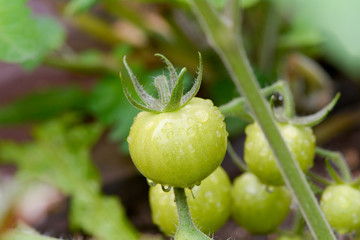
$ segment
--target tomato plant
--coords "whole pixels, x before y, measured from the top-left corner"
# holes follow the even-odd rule
[[[231,183],[225,171],[220,166],[218,169],[201,182],[200,186],[194,186],[191,190],[187,189],[186,192],[190,210],[192,217],[196,226],[205,233],[213,233],[221,227],[227,220],[231,211]],[[149,194],[149,198],[153,222],[158,225],[162,232],[169,236],[175,234],[178,223],[178,218],[173,191],[167,192],[163,191],[160,185],[157,185],[150,188]]]
[[[268,143],[262,131],[257,123],[254,123],[247,126],[245,130],[246,134],[246,137],[244,149],[244,159],[251,171],[260,179],[265,183],[272,185],[280,185],[284,184],[282,177],[274,156]],[[313,162],[315,150],[315,138],[310,127],[306,127],[283,123],[278,123],[278,126],[283,137],[286,143],[287,144],[296,160],[299,164],[301,169],[305,172],[313,166]]]
[[[248,172],[235,179],[232,190],[233,204],[232,216],[237,223],[252,233],[261,234],[265,234],[274,230],[287,216],[290,210],[291,200],[291,193],[284,187],[268,186],[264,184],[252,173]]]
[[[322,195],[320,202],[320,205],[324,213],[326,218],[331,226],[341,234],[347,233],[351,232],[360,228],[360,191],[348,185],[344,184],[338,185],[332,185],[326,188]]]

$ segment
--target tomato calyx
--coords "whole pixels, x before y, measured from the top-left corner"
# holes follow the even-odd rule
[[[164,56],[160,54],[154,54],[163,60],[167,66],[169,73],[170,80],[164,75],[160,75],[154,78],[154,84],[158,92],[158,99],[152,96],[145,91],[126,62],[126,57],[125,55],[123,61],[131,80],[131,83],[135,90],[136,97],[142,101],[140,102],[131,96],[130,92],[125,83],[124,79],[120,72],[120,79],[121,79],[125,95],[130,103],[140,110],[156,113],[169,112],[178,110],[185,106],[198,92],[201,84],[202,76],[202,60],[200,52],[199,54],[199,70],[198,75],[191,89],[187,93],[183,94],[183,84],[186,68],[182,68],[179,74],[169,60]]]

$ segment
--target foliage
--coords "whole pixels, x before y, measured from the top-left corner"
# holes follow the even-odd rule
[[[101,125],[97,124],[80,124],[80,119],[75,115],[68,115],[61,119],[52,121],[34,129],[34,135],[35,141],[30,143],[20,144],[9,142],[2,142],[0,145],[0,156],[3,161],[16,164],[19,168],[17,175],[18,179],[24,182],[31,181],[41,181],[49,183],[71,197],[71,222],[73,227],[82,229],[95,236],[102,237],[106,239],[116,239],[120,235],[127,236],[127,239],[136,239],[136,233],[130,226],[125,217],[124,210],[118,202],[112,198],[104,196],[100,193],[101,187],[99,175],[91,161],[90,154],[90,149],[98,138],[102,131]],[[108,219],[112,226],[102,220]]]

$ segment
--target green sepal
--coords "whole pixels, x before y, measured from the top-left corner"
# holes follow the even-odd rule
[[[181,108],[181,100],[183,92],[183,86],[184,76],[186,72],[186,68],[183,68],[179,74],[177,80],[177,81],[172,91],[171,95],[170,100],[167,104],[164,109],[165,112],[175,111]]]
[[[170,79],[170,84],[171,88],[175,88],[174,87],[176,83],[176,79],[177,81],[178,76],[176,72],[176,70],[169,60],[164,56],[160,54],[155,54],[155,56],[157,56],[163,59],[168,68]]]
[[[143,111],[153,112],[155,113],[159,113],[161,112],[150,108],[149,107],[137,102],[131,95],[128,89],[125,84],[125,82],[122,76],[121,72],[120,71],[119,75],[121,82],[123,86],[124,93],[128,101],[134,106],[139,109]],[[138,96],[140,97],[136,90],[135,92],[136,96]]]
[[[131,80],[131,82],[136,91],[137,94],[141,100],[146,106],[147,107],[151,107],[156,109],[156,110],[160,109],[160,103],[158,99],[156,99],[146,92],[139,82],[138,81],[136,77],[128,65],[126,61],[126,56],[124,56],[123,61],[124,65],[127,70]],[[126,85],[124,85],[124,81],[121,83],[123,83],[124,89],[126,89]]]
[[[198,75],[191,89],[182,97],[181,102],[181,106],[183,106],[187,104],[198,92],[199,91],[202,79],[203,66],[202,63],[202,57],[200,53],[201,52],[198,52],[199,58],[199,66]]]
[[[275,113],[276,119],[280,122],[284,122],[296,125],[307,126],[313,127],[314,126],[318,124],[325,119],[332,109],[333,109],[337,102],[340,97],[340,93],[337,93],[335,97],[333,99],[329,104],[319,111],[311,115],[300,117],[296,117],[289,119],[284,113],[284,111],[279,111]]]

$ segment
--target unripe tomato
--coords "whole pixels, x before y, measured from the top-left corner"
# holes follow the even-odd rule
[[[325,216],[332,228],[333,228],[341,234],[349,233],[349,232],[360,229],[360,191],[348,185],[343,184],[339,185],[333,185],[326,188],[322,195],[320,202],[321,209],[323,210]]]
[[[265,183],[271,185],[283,185],[284,182],[275,158],[267,141],[260,127],[256,122],[247,126],[245,131],[246,133],[246,138],[244,148],[244,159],[250,170],[252,172]],[[278,126],[285,141],[296,160],[299,164],[301,169],[305,172],[313,166],[315,150],[315,138],[310,127],[297,126],[288,124],[279,123]]]
[[[251,233],[258,234],[265,234],[273,231],[287,216],[289,212],[292,199],[289,191],[284,187],[268,186],[264,184],[252,173],[248,172],[243,174],[235,179],[232,190],[233,204],[232,216],[235,221]]]
[[[221,163],[225,155],[227,143],[227,134],[223,118],[219,110],[210,100],[206,100],[199,98],[194,98],[186,105],[177,111],[160,113],[140,112],[135,119],[130,131],[128,140],[131,157],[138,170],[146,177],[156,183],[170,186],[183,188],[190,187],[200,182],[215,170]]]
[[[225,171],[220,167],[214,172],[202,181],[200,186],[196,186],[192,189],[193,197],[189,189],[185,189],[185,191],[191,215],[195,225],[203,232],[207,234],[213,233],[221,227],[227,220],[231,212],[231,183]],[[153,222],[158,225],[161,231],[167,235],[174,235],[178,224],[178,217],[173,189],[169,192],[164,192],[159,184],[150,188],[149,195],[150,204]]]

